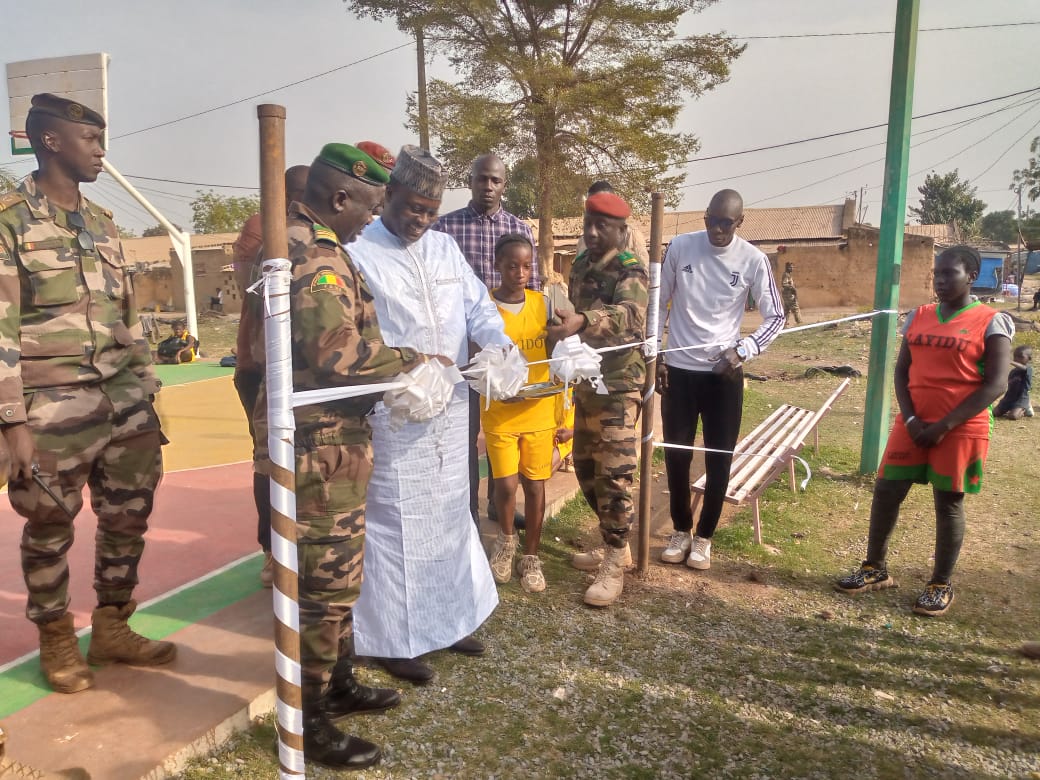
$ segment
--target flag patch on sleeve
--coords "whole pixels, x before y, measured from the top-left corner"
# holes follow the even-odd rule
[[[314,276],[310,289],[312,293],[321,291],[340,292],[347,292],[349,288],[343,277],[331,271],[321,271]]]

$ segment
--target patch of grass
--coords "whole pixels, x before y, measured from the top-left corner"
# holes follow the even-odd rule
[[[857,472],[866,380],[856,380],[822,424],[820,453],[802,452],[815,474],[805,491],[792,495],[784,475],[762,497],[763,534],[770,549],[752,544],[749,508],[728,514],[715,537],[710,572],[653,563],[646,578],[629,575],[620,602],[605,610],[588,609],[580,599],[591,578],[567,565],[574,547],[598,542],[594,518],[580,498],[570,502],[544,529],[542,550],[549,590],[537,596],[524,594],[515,581],[499,588],[501,604],[480,633],[491,650],[482,660],[437,652],[429,657],[439,676],[431,686],[403,689],[403,704],[391,713],[348,720],[341,727],[385,746],[385,761],[357,778],[836,778],[1028,778],[1040,770],[1040,666],[1013,653],[1021,640],[1040,638],[1040,576],[1037,571],[1040,420],[996,421],[983,494],[967,499],[967,535],[955,579],[957,600],[947,616],[934,620],[913,615],[909,608],[930,573],[935,524],[930,489],[914,487],[891,540],[888,562],[901,587],[855,598],[833,592],[832,580],[855,567],[864,553],[873,478]],[[754,369],[772,377],[748,386],[743,425],[745,433],[780,403],[817,406],[841,380],[833,377],[801,378],[810,352],[826,364],[844,363],[861,347],[835,341],[840,331],[806,337],[804,345],[779,340]],[[270,716],[261,725],[191,767],[183,776],[192,780],[277,776]],[[367,684],[395,684],[379,670],[364,668],[358,675]],[[310,777],[329,778],[341,775],[313,767]],[[664,542],[654,538],[654,559]]]

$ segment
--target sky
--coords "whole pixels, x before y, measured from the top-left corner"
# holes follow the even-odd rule
[[[405,127],[406,98],[416,87],[415,46],[394,24],[355,19],[340,0],[149,0],[107,0],[86,4],[76,0],[52,0],[44,5],[2,0],[6,22],[2,54],[5,62],[103,51],[109,53],[109,161],[175,223],[190,228],[190,203],[197,190],[220,184],[220,194],[255,195],[258,184],[257,103],[279,103],[286,107],[287,164],[308,163],[326,142],[378,141],[392,150],[417,141]],[[719,188],[736,188],[750,207],[837,204],[864,187],[865,222],[880,223],[885,132],[882,128],[755,153],[733,153],[887,122],[896,0],[722,0],[681,20],[679,34],[724,32],[743,39],[749,47],[733,64],[730,80],[685,107],[675,129],[696,134],[701,142],[697,157],[729,156],[688,163],[681,209],[701,209]],[[913,112],[919,116],[1040,87],[1035,41],[1040,40],[1040,0],[921,0]],[[926,173],[958,169],[993,211],[1014,208],[1011,173],[1027,164],[1030,140],[1040,135],[1040,95],[1037,91],[913,121],[908,202],[915,205]],[[156,222],[106,175],[85,190],[90,198],[114,210],[118,224],[138,232]],[[32,157],[11,157],[3,143],[0,166],[21,177],[32,169]],[[427,76],[453,81],[458,78],[444,58],[432,56]],[[465,205],[469,192],[459,188],[446,194],[443,211]],[[172,121],[237,101],[241,102],[181,121]],[[9,130],[6,110],[0,128]]]

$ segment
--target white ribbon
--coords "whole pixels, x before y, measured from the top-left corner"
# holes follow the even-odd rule
[[[565,408],[569,408],[571,401],[567,391],[571,384],[587,380],[595,389],[597,394],[607,394],[607,390],[602,380],[601,362],[602,358],[598,352],[585,343],[575,334],[557,343],[549,361],[551,373],[555,380],[564,382]]]
[[[383,401],[389,412],[391,429],[398,430],[407,422],[424,422],[430,420],[444,412],[453,397],[454,385],[464,380],[463,376],[455,365],[446,366],[435,359],[417,366],[407,373],[403,373],[397,376],[394,383],[401,386],[386,391]]]
[[[491,400],[504,400],[515,397],[527,381],[529,370],[528,363],[521,351],[511,344],[507,347],[496,345],[488,345],[477,354],[462,373],[468,380],[470,386],[485,398],[485,409],[489,408]]]

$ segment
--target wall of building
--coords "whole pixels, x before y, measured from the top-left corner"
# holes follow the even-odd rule
[[[786,245],[770,256],[778,282],[787,261],[795,264],[794,280],[797,287],[800,306],[804,308],[854,307],[867,309],[873,306],[879,231],[868,226],[852,226],[847,229],[847,241],[836,245],[820,246]],[[932,301],[932,270],[934,262],[934,243],[932,237],[905,235],[900,284],[900,309],[904,310]]]
[[[223,314],[238,314],[242,311],[243,293],[236,282],[234,273],[225,269],[234,261],[230,244],[218,247],[195,248],[192,253],[192,260],[197,314],[211,310],[211,299],[216,297],[217,289],[224,290],[223,307]],[[176,285],[173,290],[174,306],[177,310],[183,310],[185,305],[183,285]],[[174,274],[178,279],[182,278],[183,273],[181,264],[175,253],[171,251],[171,264]]]
[[[138,310],[157,311],[172,310],[174,302],[174,288],[171,270],[169,266],[152,266],[146,270],[133,273],[133,283]]]

